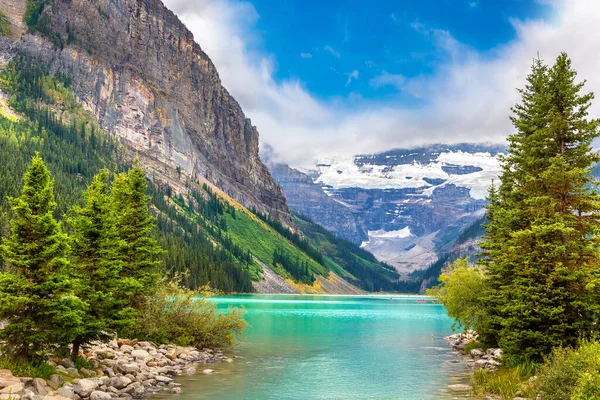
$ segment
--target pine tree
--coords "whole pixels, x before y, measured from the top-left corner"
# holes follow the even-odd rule
[[[96,175],[84,194],[86,202],[84,207],[75,206],[67,222],[73,227],[72,242],[72,251],[75,268],[75,275],[79,280],[76,295],[87,303],[87,310],[83,319],[82,332],[73,340],[72,355],[73,360],[78,356],[80,347],[93,341],[110,339],[107,332],[127,328],[134,322],[135,311],[127,306],[127,293],[119,277],[124,264],[120,252],[126,244],[117,237],[116,218],[112,205],[108,185],[109,171],[105,169]]]
[[[147,181],[137,159],[134,166],[126,173],[121,173],[116,176],[112,186],[112,204],[116,217],[117,236],[125,243],[122,253],[124,264],[120,276],[125,279],[129,288],[130,298],[132,305],[139,300],[139,296],[150,293],[157,282],[159,277],[159,270],[162,263],[161,258],[164,252],[152,234],[156,222],[149,211],[150,196],[146,195],[148,187]]]
[[[73,293],[74,281],[69,278],[68,237],[63,233],[60,225],[53,216],[56,205],[53,192],[54,184],[49,172],[41,158],[36,154],[24,176],[24,184],[21,196],[9,199],[14,216],[10,221],[10,236],[6,238],[0,249],[3,257],[10,269],[6,272],[0,273],[0,319],[10,322],[0,333],[0,339],[5,340],[4,351],[14,359],[23,362],[42,355],[45,351],[57,345],[66,346],[80,333],[84,305]]]
[[[518,132],[509,137],[509,155],[503,159],[503,171],[498,190],[490,191],[487,236],[482,246],[485,250],[484,265],[488,272],[488,289],[485,295],[488,326],[482,328],[482,338],[491,344],[499,344],[513,360],[531,359],[539,360],[554,347],[575,345],[578,339],[591,334],[599,311],[600,297],[598,282],[600,257],[600,200],[590,171],[600,159],[592,150],[591,141],[599,136],[597,120],[587,120],[587,112],[594,94],[580,94],[584,84],[575,82],[576,74],[567,55],[562,53],[551,69],[536,59],[525,89],[521,90],[522,103],[514,107],[512,121]]]

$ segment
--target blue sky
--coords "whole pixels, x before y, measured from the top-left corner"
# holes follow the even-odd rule
[[[567,51],[581,77],[588,80],[586,88],[600,94],[600,28],[600,1],[583,0],[291,0],[164,0],[194,34],[194,38],[213,61],[224,85],[240,104],[259,132],[261,145],[270,144],[282,161],[294,166],[309,168],[321,160],[435,143],[492,142],[501,144],[514,129],[510,122],[510,108],[520,100],[516,88],[523,87],[533,59],[538,54],[549,63],[562,51]],[[600,116],[600,100],[590,109],[593,116]]]
[[[530,0],[421,0],[417,1],[313,0],[251,0],[259,16],[255,27],[262,33],[262,41],[257,47],[274,55],[278,64],[274,76],[279,80],[294,78],[303,81],[308,90],[322,98],[359,94],[366,98],[388,97],[396,92],[393,85],[378,85],[371,80],[384,72],[409,78],[433,73],[440,64],[445,63],[450,55],[438,46],[428,31],[432,29],[448,31],[459,42],[478,51],[487,51],[514,39],[515,32],[510,19],[533,19],[550,17],[550,6]],[[358,80],[353,76],[348,80],[352,71],[358,71]]]

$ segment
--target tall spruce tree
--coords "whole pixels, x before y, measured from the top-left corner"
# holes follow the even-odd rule
[[[576,74],[567,55],[562,53],[550,69],[539,60],[535,61],[525,89],[520,90],[522,102],[513,108],[512,122],[518,131],[509,137],[509,153],[503,160],[503,171],[498,189],[490,191],[487,236],[482,245],[486,256],[482,261],[488,272],[488,289],[485,295],[487,326],[481,328],[482,338],[491,344],[499,344],[511,360],[518,362],[524,359],[539,360],[554,347],[575,345],[579,338],[593,334],[600,309],[599,264],[600,200],[591,171],[600,158],[592,150],[591,141],[599,136],[598,121],[586,118],[594,94],[581,94],[584,83],[576,83]]]
[[[68,237],[63,233],[60,225],[53,215],[56,205],[53,192],[54,184],[49,172],[41,158],[36,154],[24,176],[24,184],[21,196],[9,199],[13,215],[10,221],[10,234],[0,247],[4,260],[9,266],[8,271],[0,273],[0,320],[6,320],[9,324],[0,331],[0,339],[4,340],[3,350],[15,360],[22,362],[41,356],[48,350],[58,345],[66,346],[80,333],[84,304],[73,294],[74,282],[69,276],[69,262],[67,257],[69,250]]]
[[[116,218],[117,237],[125,243],[121,253],[124,261],[121,276],[127,284],[131,306],[140,301],[140,296],[150,293],[160,277],[159,270],[164,252],[152,234],[156,222],[148,210],[151,197],[146,194],[148,187],[147,181],[137,159],[134,166],[126,173],[121,173],[116,176],[112,185],[112,203]]]
[[[123,263],[121,252],[125,246],[125,242],[117,237],[116,216],[112,204],[108,184],[109,172],[104,168],[93,180],[84,193],[86,203],[84,207],[76,206],[72,208],[72,214],[67,221],[73,227],[72,240],[72,251],[75,275],[79,280],[76,293],[78,297],[87,303],[86,313],[84,317],[81,332],[73,341],[72,358],[76,360],[81,346],[97,340],[106,340],[110,338],[109,332],[126,328],[133,324],[136,312],[127,305],[127,287],[120,279]]]

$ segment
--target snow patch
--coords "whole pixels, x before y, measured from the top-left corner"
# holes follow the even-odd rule
[[[435,189],[450,184],[469,189],[471,197],[478,199],[485,199],[490,182],[500,174],[501,168],[497,157],[486,152],[470,153],[458,151],[440,153],[436,160],[428,164],[421,164],[416,162],[391,166],[372,164],[356,165],[354,157],[342,158],[335,158],[316,164],[320,174],[315,182],[333,189],[355,188],[370,189],[423,189],[423,194],[430,197]],[[483,170],[465,174],[454,174],[445,172],[442,167],[449,165],[468,167],[477,167]],[[424,179],[433,180],[431,179],[445,180],[440,185],[433,185]]]

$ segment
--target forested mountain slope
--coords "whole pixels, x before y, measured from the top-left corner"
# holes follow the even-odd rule
[[[331,254],[319,240],[305,238],[296,228],[288,211],[284,195],[257,156],[258,135],[235,101],[220,84],[215,68],[184,27],[159,1],[138,2],[125,0],[72,2],[55,0],[21,2],[9,0],[0,3],[0,46],[0,156],[4,163],[0,169],[0,208],[2,215],[2,235],[6,234],[7,197],[19,193],[21,177],[33,154],[38,151],[56,179],[57,217],[62,218],[71,205],[82,201],[79,193],[102,166],[117,171],[129,165],[137,157],[151,182],[153,212],[157,219],[156,235],[165,251],[165,266],[169,272],[189,271],[186,284],[191,287],[207,284],[227,292],[246,292],[263,289],[262,278],[276,279],[288,292],[339,293],[357,292],[355,285],[369,290],[394,289],[397,276],[380,263],[369,261],[370,279],[362,282],[358,266],[350,271]],[[311,222],[304,222],[306,229],[319,230]],[[20,22],[22,18],[27,22],[28,34]]]

